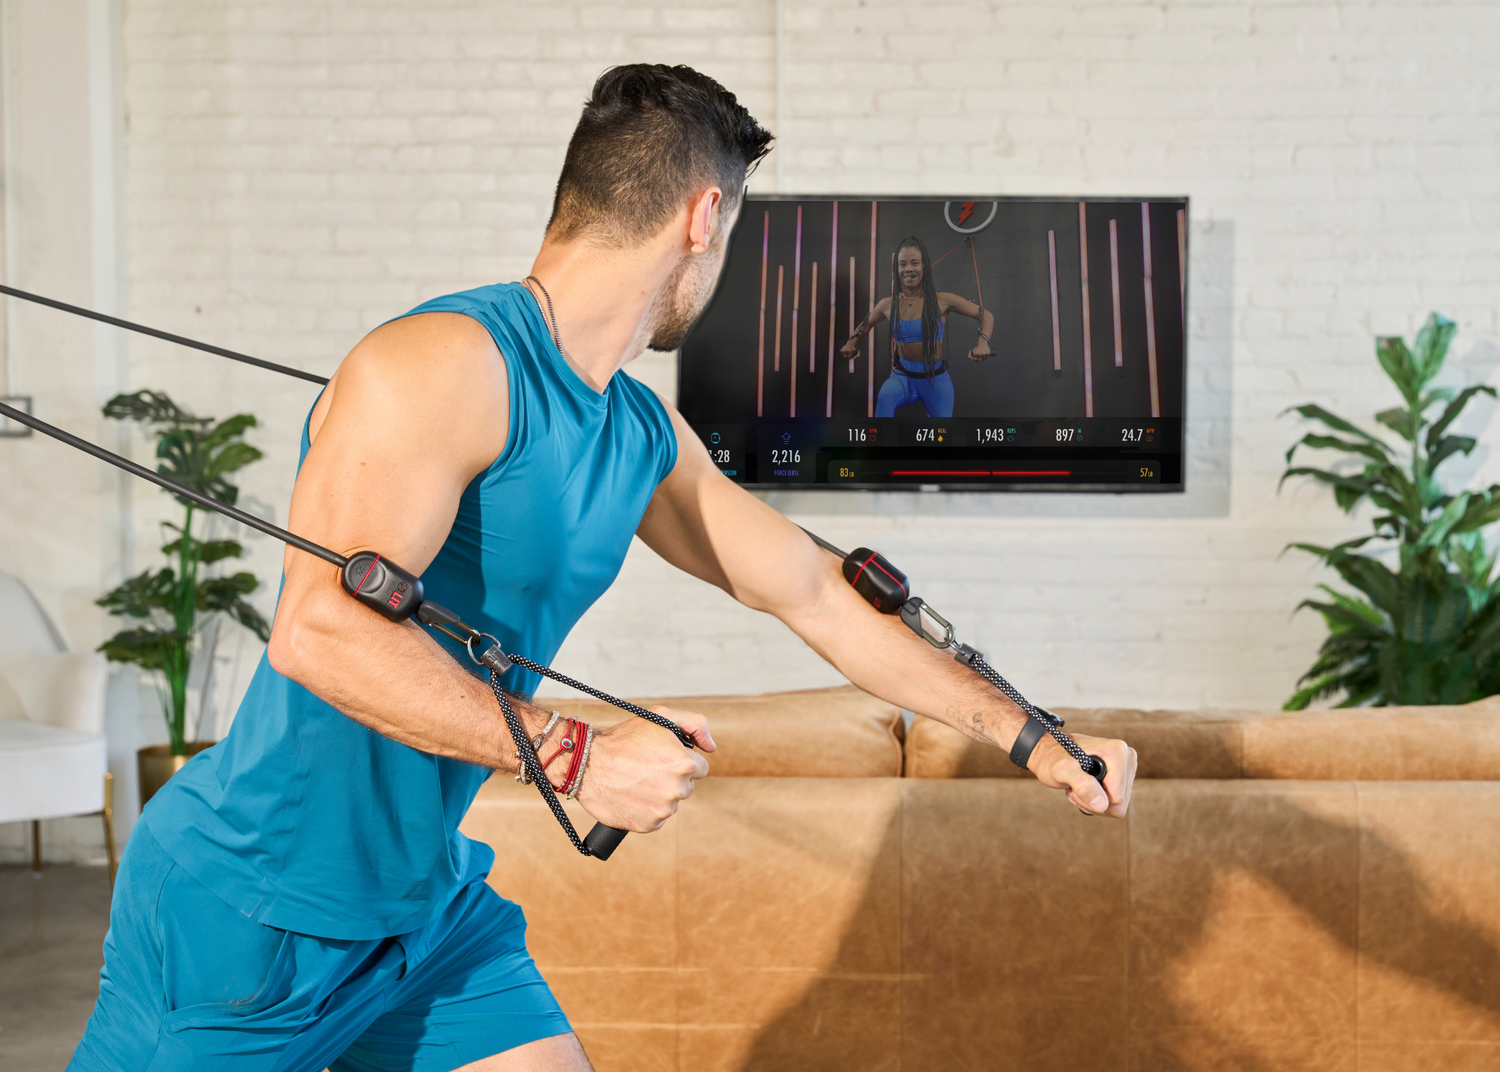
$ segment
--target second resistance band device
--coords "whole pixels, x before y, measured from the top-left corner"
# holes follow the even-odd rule
[[[547,677],[671,731],[685,747],[695,747],[694,739],[672,721],[637,705],[602,692],[519,655],[505,652],[496,638],[465,623],[454,612],[424,597],[420,579],[377,553],[365,551],[347,557],[207,495],[1,402],[0,414],[334,565],[339,568],[341,585],[350,596],[395,624],[412,618],[462,645],[472,662],[489,670],[489,682],[517,750],[518,759],[579,853],[606,861],[628,832],[598,823],[581,839],[556,796],[534,746],[501,686],[500,677],[513,666]],[[1009,755],[1022,768],[1042,735],[1051,734],[1085,771],[1102,783],[1107,770],[1103,759],[1085,753],[1062,729],[1062,720],[1031,704],[990,666],[979,651],[956,641],[952,626],[920,598],[911,596],[907,576],[875,552],[863,547],[847,554],[809,532],[819,546],[843,559],[843,576],[865,600],[881,613],[894,614],[937,649],[952,649],[955,658],[981,675],[1027,714],[1028,720]],[[325,378],[1,285],[1,293],[325,385]]]
[[[969,645],[957,641],[952,625],[920,597],[911,596],[908,577],[877,552],[861,547],[847,553],[805,529],[803,530],[818,546],[842,559],[842,575],[869,604],[884,614],[898,615],[904,624],[938,650],[950,650],[956,660],[976,672],[1006,696],[1029,717],[1008,755],[1013,764],[1024,769],[1041,736],[1051,735],[1085,772],[1102,784],[1109,768],[1101,757],[1087,753],[1063,730],[1064,720],[1032,704],[988,663],[983,654]]]

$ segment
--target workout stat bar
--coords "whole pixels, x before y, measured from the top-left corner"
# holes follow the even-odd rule
[[[765,485],[903,486],[958,485],[1025,487],[1177,484],[1181,482],[1181,420],[1124,421],[1099,419],[1002,421],[954,418],[945,420],[872,419],[851,425],[820,422],[694,426],[714,462],[727,477],[739,483]]]

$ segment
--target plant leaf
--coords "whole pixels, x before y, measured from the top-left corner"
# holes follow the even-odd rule
[[[263,456],[259,449],[247,443],[237,441],[226,444],[210,457],[205,466],[205,474],[209,477],[219,477],[226,473],[231,472],[259,459]]]
[[[1433,471],[1446,460],[1455,453],[1469,454],[1477,444],[1477,440],[1471,437],[1457,436],[1445,436],[1438,440],[1436,447],[1430,447],[1430,452],[1427,461],[1429,472]]]
[[[1376,420],[1395,431],[1404,439],[1408,441],[1414,440],[1417,434],[1418,416],[1413,410],[1405,408],[1392,408],[1376,413]]]
[[[1290,462],[1294,451],[1301,445],[1313,449],[1334,449],[1365,456],[1378,463],[1388,462],[1390,458],[1390,450],[1383,442],[1376,440],[1361,442],[1354,442],[1333,436],[1312,433],[1308,433],[1287,451],[1286,460]]]
[[[145,389],[129,394],[118,394],[108,401],[103,408],[104,415],[111,418],[132,420],[143,423],[179,427],[191,426],[200,427],[211,423],[211,419],[198,418],[181,408],[164,393]]]
[[[1423,385],[1439,372],[1446,358],[1448,349],[1457,329],[1455,322],[1433,311],[1429,316],[1415,338],[1413,350],[1414,366],[1418,376],[1419,384]]]
[[[206,432],[203,440],[205,448],[212,449],[242,435],[247,429],[257,426],[258,422],[254,415],[246,413],[240,413],[225,419]]]
[[[1427,433],[1427,450],[1433,451],[1446,430],[1458,417],[1471,399],[1480,394],[1486,394],[1493,398],[1497,396],[1494,388],[1486,385],[1468,387],[1459,392],[1447,406],[1438,419],[1432,424]]]
[[[171,612],[175,606],[175,573],[171,568],[154,571],[149,569],[127,580],[95,601],[97,605],[104,608],[114,615],[139,618],[151,617],[153,611]]]
[[[1418,405],[1421,385],[1412,355],[1404,340],[1397,336],[1379,337],[1376,342],[1377,357],[1382,367],[1400,392],[1410,408],[1415,409]]]
[[[1370,442],[1384,446],[1383,442],[1377,437],[1361,429],[1349,421],[1316,404],[1306,404],[1298,406],[1290,407],[1281,414],[1294,411],[1306,419],[1318,420],[1337,431],[1355,435]]]

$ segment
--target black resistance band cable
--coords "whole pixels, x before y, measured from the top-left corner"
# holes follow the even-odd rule
[[[394,623],[413,617],[463,645],[471,660],[489,670],[489,681],[517,750],[518,757],[574,846],[584,855],[607,859],[627,833],[598,822],[586,838],[580,838],[561,805],[536,752],[501,685],[501,675],[515,665],[578,690],[671,731],[685,747],[695,747],[695,739],[665,717],[591,687],[522,656],[504,653],[497,639],[474,629],[445,607],[423,597],[420,579],[373,552],[361,552],[347,557],[207,495],[6,404],[0,402],[0,414],[174,493],[258,530],[339,567],[343,587],[352,596]],[[476,653],[476,646],[485,639],[491,644]]]
[[[0,294],[31,302],[201,351],[323,385],[328,384],[328,379],[311,373],[132,322],[5,285],[0,285]]]
[[[490,684],[517,749],[518,758],[579,853],[607,860],[627,833],[599,823],[581,840],[558,800],[533,745],[500,684],[500,677],[513,665],[554,680],[671,731],[686,748],[696,746],[692,737],[665,717],[584,684],[522,656],[504,653],[497,639],[474,629],[446,608],[422,597],[421,580],[373,551],[347,557],[246,512],[215,499],[2,402],[0,414],[341,568],[341,585],[352,597],[396,623],[413,617],[462,645],[472,661],[488,669]],[[990,666],[980,651],[955,640],[952,626],[920,598],[911,596],[906,576],[878,554],[864,547],[848,553],[804,529],[817,545],[842,559],[845,578],[877,611],[899,615],[912,630],[939,649],[953,648],[954,657],[990,682],[1055,739],[1084,770],[1102,783],[1108,768],[1100,757],[1088,755],[1061,728],[1064,721],[1033,705]],[[0,284],[3,294],[325,386],[327,378]],[[476,655],[476,645],[485,639],[491,642]]]
[[[1052,736],[1085,772],[1102,784],[1108,769],[1103,759],[1085,752],[1070,735],[1063,731],[1064,720],[1032,704],[987,662],[983,654],[969,645],[957,641],[950,623],[919,597],[912,596],[906,575],[877,553],[867,548],[859,548],[847,553],[808,530],[802,529],[820,548],[842,559],[845,579],[876,609],[889,614],[899,614],[904,624],[939,650],[952,649],[953,657],[985,678],[1043,730]],[[1012,761],[1024,760],[1030,753],[1028,748],[1024,757],[1013,748]],[[1030,742],[1033,747],[1039,733]]]

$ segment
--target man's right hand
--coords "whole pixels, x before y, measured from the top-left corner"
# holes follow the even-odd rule
[[[667,730],[639,718],[631,718],[595,733],[588,765],[576,799],[595,818],[613,828],[640,833],[656,831],[675,813],[679,803],[693,793],[695,780],[708,775],[708,763],[701,753],[687,748]],[[702,753],[717,749],[703,715],[664,707],[649,709],[676,723],[694,739]]]

